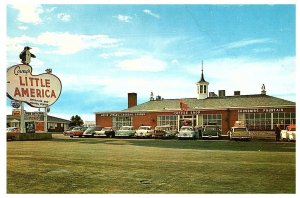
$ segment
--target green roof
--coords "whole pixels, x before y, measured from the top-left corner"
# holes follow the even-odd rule
[[[183,102],[188,105],[189,110],[203,110],[208,109],[212,110],[217,109],[243,108],[274,108],[295,107],[297,103],[293,102],[268,95],[258,94],[256,95],[243,95],[233,96],[213,97],[209,97],[205,99],[187,98],[183,98]],[[139,105],[123,110],[123,112],[151,111],[169,111],[180,110],[180,99],[164,99],[158,100],[149,101]]]

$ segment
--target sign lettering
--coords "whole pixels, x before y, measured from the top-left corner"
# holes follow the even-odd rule
[[[12,99],[25,102],[31,106],[39,108],[42,108],[50,106],[59,98],[61,91],[62,87],[60,79],[56,76],[50,73],[46,73],[38,75],[32,75],[32,67],[24,64],[19,64],[21,65],[17,65],[10,67],[7,71],[7,95]]]

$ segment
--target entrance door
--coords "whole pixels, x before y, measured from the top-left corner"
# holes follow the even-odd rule
[[[183,126],[196,126],[196,116],[194,115],[182,115],[181,117],[180,115],[180,119],[179,122],[180,120],[179,124],[180,123],[179,127],[181,128]]]

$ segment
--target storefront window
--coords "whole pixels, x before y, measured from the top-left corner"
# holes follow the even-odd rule
[[[220,114],[202,114],[204,115],[200,115],[198,116],[202,116],[203,119],[202,126],[209,125],[213,123],[217,125],[221,128],[222,126],[222,115]]]
[[[166,125],[170,125],[176,128],[178,123],[177,116],[158,116],[157,119],[157,125],[159,126]]]
[[[280,124],[280,125],[282,129],[287,127],[288,125],[292,124],[296,124],[295,113],[285,112],[281,112],[279,113],[239,113],[239,120],[244,121],[249,129],[250,130],[262,131],[267,130],[273,130],[276,124]]]
[[[113,117],[112,120],[112,125],[114,126],[111,126],[118,129],[122,126],[132,126],[132,117],[124,116],[119,116],[117,117]]]

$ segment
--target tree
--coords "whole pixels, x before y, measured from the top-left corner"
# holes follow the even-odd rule
[[[74,116],[72,116],[70,120],[72,122],[69,123],[69,127],[74,126],[79,126],[83,125],[84,122],[83,121],[80,116],[76,115]]]

